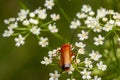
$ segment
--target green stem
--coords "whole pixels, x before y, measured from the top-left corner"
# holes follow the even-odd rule
[[[59,39],[64,42],[66,42],[66,41],[60,34],[56,33],[52,34]],[[43,20],[40,20],[41,24],[45,25],[43,26],[48,26],[46,24],[50,23],[50,22],[43,24],[45,23],[41,21]],[[51,22],[52,22],[52,21],[51,20]]]
[[[114,36],[112,34],[112,46],[114,53],[114,57],[115,55],[116,63],[119,70],[119,62],[117,56],[117,54],[114,41]]]
[[[84,62],[80,62],[78,65],[80,66],[84,65]]]
[[[71,80],[73,79],[73,74],[71,74]]]
[[[46,26],[51,23],[55,21],[50,21],[48,22],[43,24],[39,27],[43,27]],[[43,23],[42,21],[41,23]]]
[[[49,50],[53,50],[51,47],[47,46],[45,47]]]
[[[89,34],[92,29],[91,30],[91,27],[88,31]]]
[[[15,28],[15,30],[31,30],[28,28]]]
[[[76,61],[78,59],[79,53],[77,53],[76,57]]]
[[[55,0],[61,12],[67,21],[70,22],[70,20],[68,16],[65,12],[60,5],[58,0]]]
[[[110,35],[111,31],[109,32],[105,35],[105,39],[106,38]]]
[[[81,71],[76,67],[78,66],[74,65],[72,66],[79,72]]]
[[[113,30],[114,34],[118,37],[116,38],[119,38],[118,34],[114,31]]]
[[[26,33],[26,31],[23,32],[12,34],[12,36],[15,36]]]
[[[84,69],[86,67],[77,67],[80,69]]]
[[[57,65],[55,64],[51,63],[53,64],[48,64],[51,65]]]
[[[27,38],[29,36],[30,32],[27,34],[26,34],[25,38]]]

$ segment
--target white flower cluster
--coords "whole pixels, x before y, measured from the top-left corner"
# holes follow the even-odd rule
[[[92,50],[92,51],[89,55],[89,57],[87,57],[83,60],[84,61],[80,60],[78,56],[77,60],[81,61],[78,63],[77,62],[78,65],[82,63],[83,61],[84,64],[84,66],[80,66],[77,68],[81,67],[79,68],[83,69],[83,71],[79,71],[81,74],[83,79],[86,80],[92,80],[90,79],[94,80],[99,80],[100,79],[101,80],[101,78],[99,78],[96,76],[95,75],[94,79],[92,79],[92,71],[96,66],[98,70],[105,71],[107,67],[108,66],[104,65],[102,61],[100,61],[100,58],[103,56],[97,51]],[[81,56],[86,53],[85,50],[85,46],[87,45],[82,42],[76,42],[75,45],[78,49],[77,53],[78,51],[77,56],[81,55],[79,56]]]
[[[79,11],[76,15],[77,18],[72,21],[71,22],[70,26],[68,26],[72,29],[81,29],[81,32],[78,33],[77,36],[79,39],[79,40],[83,41],[87,39],[89,39],[89,37],[88,37],[91,31],[92,34],[97,34],[98,36],[99,37],[95,36],[94,39],[93,37],[94,43],[96,46],[101,45],[103,45],[104,41],[104,40],[106,37],[106,35],[109,35],[109,32],[113,32],[115,33],[120,27],[120,13],[116,12],[115,12],[112,10],[106,10],[105,8],[101,8],[96,11],[98,12],[94,12],[91,7],[92,6],[87,5],[83,5],[80,12]],[[105,36],[103,36],[102,32],[106,33],[105,34]],[[118,37],[118,34],[114,34],[117,35]]]
[[[49,80],[58,80],[59,76],[60,78],[60,73],[59,75],[57,70],[56,69],[55,73],[50,73],[49,76],[50,76]]]
[[[83,48],[87,45],[85,44],[84,44],[81,42],[77,42],[76,41],[75,46],[79,48],[78,51],[79,54],[85,54],[85,49]]]
[[[103,63],[100,59],[102,56],[98,51],[92,50],[92,52],[88,54],[86,54],[85,50],[86,44],[84,44],[81,42],[76,42],[74,48],[71,50],[77,52],[75,55],[77,56],[72,55],[74,56],[71,56],[71,61],[72,59],[71,65],[68,71],[64,71],[71,75],[72,75],[76,72],[74,72],[75,70],[79,72],[82,76],[82,79],[85,80],[101,80],[101,78],[96,75],[98,74],[94,75],[93,76],[92,72],[97,69],[98,70],[105,71],[107,68],[108,67],[104,64]],[[49,64],[55,65],[59,65],[60,67],[60,64],[56,64],[61,60],[61,52],[59,52],[60,48],[56,48],[58,49],[55,49],[51,51],[48,52],[48,57],[44,57],[44,60],[40,62],[42,63],[40,64],[51,65]],[[51,74],[49,80],[57,80],[55,79],[59,80],[57,79],[61,76],[57,73],[59,72],[55,72],[54,76],[53,73],[49,73]],[[81,56],[84,56],[83,59],[80,59]],[[71,79],[75,80],[74,78]],[[69,80],[69,79],[70,78],[66,79]]]
[[[58,55],[57,52],[58,49],[54,49],[54,50],[48,52],[48,57],[44,57],[44,60],[40,62],[42,63],[40,64],[44,64],[47,65],[51,63],[52,63],[52,61],[53,57],[57,58]]]
[[[7,26],[7,29],[4,31],[3,36],[3,37],[18,36],[18,38],[15,38],[15,40],[16,44],[15,44],[18,48],[21,44],[22,46],[25,42],[25,40],[29,35],[31,33],[35,35],[36,35],[36,36],[39,40],[39,45],[43,46],[41,47],[46,47],[48,44],[48,38],[42,38],[44,37],[40,36],[41,32],[50,31],[52,33],[57,33],[58,31],[58,29],[55,22],[60,19],[60,15],[55,13],[50,14],[49,16],[51,19],[51,21],[45,22],[47,21],[43,21],[48,18],[47,10],[52,10],[53,6],[55,5],[54,0],[45,0],[45,4],[43,5],[47,8],[42,8],[40,7],[37,9],[31,12],[30,10],[21,9],[16,18],[13,18],[5,19],[4,22]]]

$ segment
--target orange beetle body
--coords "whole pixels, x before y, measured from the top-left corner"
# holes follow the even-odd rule
[[[60,50],[59,50],[61,54],[60,57],[60,67],[61,67],[63,71],[68,71],[70,69],[71,63],[71,59],[72,55],[71,48],[70,44],[66,44],[62,45],[62,46]]]

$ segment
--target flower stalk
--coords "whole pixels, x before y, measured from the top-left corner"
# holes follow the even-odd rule
[[[112,41],[111,39],[113,51],[116,62],[117,67],[119,70],[119,61],[118,61],[116,49],[115,44],[114,37],[112,33]]]

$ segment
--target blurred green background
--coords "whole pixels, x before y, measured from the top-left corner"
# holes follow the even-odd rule
[[[32,35],[27,38],[25,45],[24,45],[20,47],[19,48],[14,46],[15,42],[13,37],[9,38],[4,38],[3,39],[2,34],[6,28],[6,27],[3,22],[5,18],[16,17],[18,12],[22,8],[19,2],[21,1],[19,0],[0,0],[0,80],[48,80],[49,76],[49,73],[52,72],[56,69],[61,70],[57,67],[56,67],[41,65],[40,62],[43,58],[44,56],[48,56],[47,55],[48,50],[39,46],[38,47],[38,42],[36,38]],[[59,3],[61,6],[65,11],[70,18],[72,20],[75,16],[76,12],[80,11],[81,6],[84,4],[88,4],[92,6],[93,10],[95,10],[101,7],[107,8],[108,9],[112,9],[116,11],[120,12],[120,0],[59,0]],[[73,33],[73,31],[72,31],[68,28],[69,24],[63,17],[59,22],[60,22],[59,26],[60,32],[59,32],[62,36],[64,35],[66,39],[70,40],[71,36]],[[39,7],[39,6],[43,6],[45,1],[43,0],[21,0],[27,7],[28,8],[32,11]],[[60,45],[64,43],[57,38],[56,38],[51,34],[49,34],[47,33],[42,35],[47,36],[50,38],[50,46],[53,48],[59,47]],[[55,11],[52,12],[60,12],[56,5],[55,7]],[[63,79],[61,78],[61,80],[65,80]],[[54,40],[54,44],[53,42]],[[57,44],[59,45],[56,45]]]

